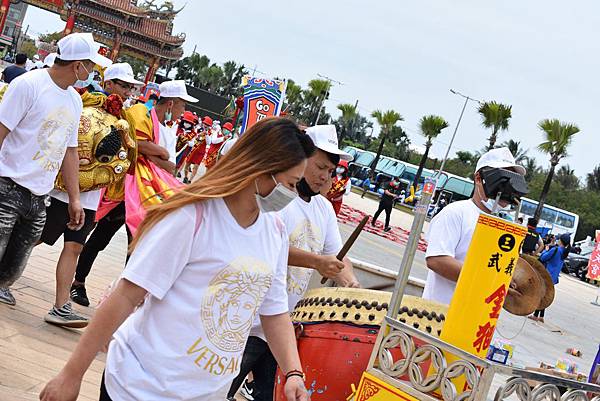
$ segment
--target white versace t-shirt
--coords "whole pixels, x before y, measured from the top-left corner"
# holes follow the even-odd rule
[[[425,258],[436,256],[451,256],[459,261],[464,262],[480,214],[480,210],[471,199],[451,203],[432,219],[427,237],[428,245]],[[449,280],[429,269],[423,294],[423,298],[446,304],[450,303],[457,283]]]
[[[279,214],[284,223],[289,235],[289,246],[294,247],[320,255],[336,255],[342,247],[342,241],[334,210],[330,202],[324,196],[318,195],[311,198],[310,202],[306,202],[302,198],[298,197],[282,210]],[[287,273],[287,298],[289,310],[293,311],[297,303],[304,295],[314,270],[302,267],[288,266]],[[265,339],[260,320],[257,319],[250,335]]]
[[[202,203],[201,221],[195,234],[197,213],[195,205],[189,205],[171,213],[145,234],[133,253],[123,273],[122,277],[147,290],[149,294],[143,305],[130,316],[115,334],[108,351],[105,374],[107,390],[113,400],[172,400],[205,401],[224,400],[231,382],[238,374],[245,345],[256,315],[274,315],[288,312],[285,282],[288,252],[287,231],[277,215],[262,213],[253,225],[245,229],[238,225],[222,198]]]
[[[0,176],[9,178],[37,195],[45,195],[51,191],[63,160],[67,147],[77,147],[79,121],[83,106],[80,96],[71,86],[65,90],[56,85],[49,75],[47,69],[30,71],[20,76],[11,82],[0,104],[0,122],[10,131],[0,148]]]

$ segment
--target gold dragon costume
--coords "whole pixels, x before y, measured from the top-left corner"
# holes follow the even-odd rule
[[[182,185],[173,175],[154,164],[142,154],[138,154],[133,167],[133,174],[127,174],[125,178],[125,194],[126,224],[133,235],[145,215],[145,208],[161,203],[164,199],[172,194],[174,189]],[[144,104],[137,104],[126,110],[128,120],[134,123],[137,141],[149,141],[158,145],[160,136],[160,123],[154,109],[148,110]]]
[[[84,106],[80,120],[78,132],[79,184],[81,192],[103,189],[103,197],[115,201],[123,198],[124,178],[131,165],[135,161],[137,149],[135,138],[132,134],[129,123],[122,117],[122,99],[116,95],[107,96],[101,93],[93,93],[85,92],[81,94]],[[62,175],[59,173],[55,182],[55,188],[62,191],[66,191]]]

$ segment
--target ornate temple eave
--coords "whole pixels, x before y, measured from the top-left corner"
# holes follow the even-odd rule
[[[169,23],[165,21],[149,20],[140,20],[140,22],[136,24],[120,19],[107,12],[103,12],[97,9],[92,8],[82,3],[81,3],[74,7],[74,11],[78,14],[82,15],[97,21],[100,23],[108,23],[124,31],[130,31],[168,44],[180,46],[185,42],[185,35],[181,34],[177,36],[170,35],[158,36],[146,31],[147,28],[160,29],[155,26],[153,28],[151,24],[164,24],[165,32],[167,28],[165,24]]]

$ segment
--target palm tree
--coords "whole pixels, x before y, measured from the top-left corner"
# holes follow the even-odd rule
[[[573,136],[581,130],[575,124],[563,123],[556,119],[545,119],[539,122],[538,126],[543,132],[546,140],[537,147],[542,152],[550,155],[550,168],[535,212],[534,217],[539,220],[546,197],[549,191],[556,167],[559,163],[561,159],[567,156],[567,149],[571,143]]]
[[[563,165],[556,171],[556,175],[555,179],[562,185],[564,189],[570,190],[574,190],[578,189],[580,184],[579,179],[575,174],[574,170],[568,165]]]
[[[517,164],[522,165],[526,162],[528,150],[521,147],[521,142],[510,139],[501,144],[502,147],[507,147],[510,151],[515,159]]]
[[[439,135],[443,129],[447,128],[448,124],[442,117],[434,115],[429,115],[421,118],[419,126],[420,132],[426,139],[425,150],[422,156],[413,182],[413,186],[416,190],[423,170],[427,161],[430,148],[431,148],[433,139]]]
[[[482,124],[484,127],[492,130],[491,136],[487,139],[489,140],[488,150],[494,149],[497,138],[499,132],[508,129],[512,106],[490,101],[481,104],[478,110],[483,119]]]
[[[341,144],[343,140],[354,128],[356,121],[357,117],[357,113],[356,106],[351,104],[346,103],[344,104],[340,104],[336,107],[340,110],[342,114],[340,118],[341,128],[338,141]]]
[[[456,153],[456,157],[461,163],[470,165],[474,166],[478,159],[478,155],[468,151],[457,151]]]
[[[316,124],[323,107],[323,103],[329,96],[329,92],[331,85],[330,81],[326,80],[318,79],[314,79],[308,82],[309,89],[305,91],[305,101],[312,106],[310,106],[308,118],[310,123],[314,122]]]
[[[222,68],[223,74],[222,81],[219,89],[221,95],[227,97],[235,96],[239,93],[242,78],[245,73],[245,69],[244,65],[239,65],[233,61],[228,61],[223,64]]]
[[[526,171],[525,179],[527,183],[531,182],[535,175],[540,173],[541,169],[538,165],[536,159],[533,157],[529,157],[529,156],[525,158],[525,162],[522,167],[525,167]]]
[[[403,117],[397,112],[393,110],[390,110],[383,112],[379,110],[376,110],[372,112],[371,116],[376,119],[381,128],[380,135],[380,142],[376,156],[371,165],[371,175],[374,176],[376,167],[379,161],[383,148],[385,142],[389,133],[398,121],[404,121]]]
[[[591,173],[588,173],[586,178],[587,188],[590,191],[600,191],[600,165],[599,165],[595,167]]]
[[[292,115],[297,118],[301,118],[305,103],[303,93],[301,86],[297,84],[290,78],[287,83],[283,110],[286,111],[287,114]]]

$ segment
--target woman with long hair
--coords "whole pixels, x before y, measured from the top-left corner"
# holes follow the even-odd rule
[[[280,367],[286,374],[286,395],[289,401],[308,400],[287,305],[286,280],[288,248],[288,234],[276,214],[267,212],[280,210],[294,198],[296,184],[303,176],[307,158],[315,151],[314,144],[294,123],[285,119],[274,118],[261,121],[248,130],[218,164],[200,179],[171,196],[164,203],[150,208],[132,244],[133,253],[114,291],[99,308],[71,357],[59,374],[46,385],[40,396],[42,401],[76,400],[84,373],[99,350],[110,341],[99,400],[186,400],[203,401],[225,399],[230,383],[238,373],[244,348],[254,317],[259,314],[271,349]]]

